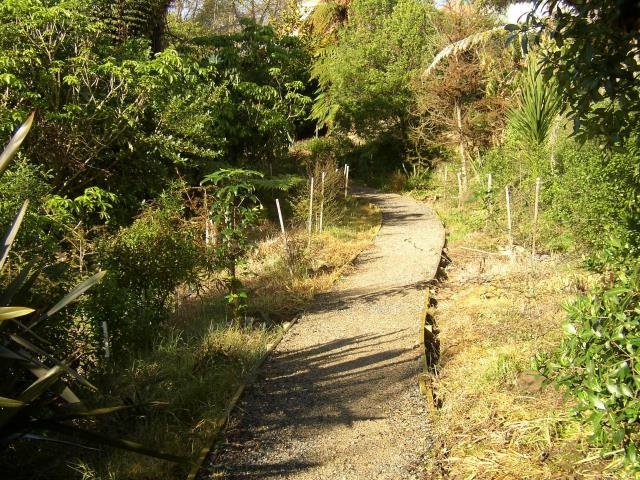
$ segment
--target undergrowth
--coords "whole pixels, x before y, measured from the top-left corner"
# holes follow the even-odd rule
[[[589,425],[577,421],[570,411],[575,402],[565,392],[545,383],[535,369],[534,358],[540,351],[552,351],[560,345],[566,313],[562,305],[594,286],[599,278],[582,269],[577,261],[564,254],[531,255],[520,248],[518,255],[504,255],[507,235],[491,223],[491,216],[481,199],[470,197],[458,210],[457,199],[423,195],[430,199],[446,225],[448,237],[448,254],[452,261],[446,272],[446,278],[438,288],[436,318],[439,330],[441,358],[433,388],[442,406],[432,415],[434,447],[427,466],[430,478],[518,479],[523,478],[620,478],[626,475],[590,442],[593,432]]]
[[[195,457],[202,448],[209,446],[235,392],[253,370],[271,342],[278,337],[282,321],[291,319],[313,299],[314,294],[327,288],[354,257],[370,244],[380,224],[381,214],[377,208],[350,199],[338,222],[315,234],[308,250],[306,230],[293,230],[288,237],[289,252],[285,248],[280,232],[274,226],[251,255],[241,276],[243,284],[249,292],[249,304],[243,319],[230,320],[225,313],[224,293],[213,288],[208,294],[198,295],[184,291],[172,317],[161,326],[157,339],[150,351],[134,357],[116,358],[110,373],[103,379],[111,399],[143,405],[148,401],[161,404],[135,409],[132,413],[109,426],[120,434],[172,454]],[[138,455],[122,453],[103,457],[97,469],[78,459],[74,468],[86,479],[170,479],[186,477],[189,466],[179,466]]]

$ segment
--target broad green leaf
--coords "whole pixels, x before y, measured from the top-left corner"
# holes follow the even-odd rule
[[[45,374],[21,393],[17,400],[27,404],[35,400],[41,396],[55,384],[59,379],[63,372],[62,368],[54,367],[46,372]],[[6,409],[0,412],[0,429],[10,421],[17,414],[18,410],[16,409]]]
[[[600,399],[594,397],[593,399],[593,403],[594,407],[600,410],[606,410],[606,406],[604,402]]]
[[[75,406],[81,405],[82,403],[78,396],[68,387],[63,384],[62,382],[55,386],[57,387],[54,391],[52,388],[52,392],[58,395],[63,399],[69,403]],[[32,367],[28,368],[31,372],[37,378],[41,378],[47,374],[48,369],[43,367]],[[61,366],[65,371],[68,370]]]
[[[0,408],[10,408],[14,409],[17,408],[22,408],[25,404],[25,403],[19,400],[9,398],[0,396]]]
[[[35,400],[53,386],[59,379],[64,372],[63,368],[56,366],[45,372],[47,373],[37,380],[24,390],[19,397],[20,400],[26,403]]]
[[[1,271],[7,258],[12,245],[14,241],[21,224],[24,218],[29,202],[28,200],[25,200],[21,208],[16,216],[13,221],[2,242],[0,254],[0,271]]]
[[[70,425],[49,421],[36,422],[35,426],[40,426],[44,430],[57,432],[94,442],[101,445],[105,445],[161,459],[183,464],[192,462],[188,458],[174,455],[146,447],[143,445],[129,440],[116,438],[85,430]]]
[[[16,295],[25,284],[37,260],[38,259],[32,259],[19,273],[4,290],[0,296],[0,305],[6,305],[10,303],[15,295]]]
[[[44,315],[31,325],[32,328],[44,319],[49,317],[65,307],[78,298],[90,288],[100,281],[106,273],[105,271],[101,271],[81,283],[73,290],[66,295],[57,303],[47,311]]]
[[[620,388],[615,384],[609,383],[607,383],[606,386],[607,390],[613,395],[618,396],[622,395],[621,394]]]
[[[15,343],[37,355],[43,356],[64,370],[80,383],[93,391],[97,391],[97,388],[81,375],[73,369],[69,367],[63,362],[55,358],[55,357],[44,350],[18,335],[13,334],[9,336]],[[71,403],[76,403],[80,401],[75,394],[67,394],[62,397]],[[38,359],[31,356],[26,352],[22,350],[22,354],[35,365],[39,365]],[[33,370],[32,371],[38,378],[42,375]]]
[[[628,397],[633,398],[634,396],[634,394],[630,387],[625,384],[621,384],[623,385],[620,385],[620,390],[622,394]]]

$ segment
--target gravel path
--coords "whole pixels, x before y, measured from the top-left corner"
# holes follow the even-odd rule
[[[444,242],[444,230],[437,216],[426,206],[406,197],[363,190],[358,195],[380,207],[383,214],[383,224],[373,247],[358,257],[353,273],[337,282],[331,291],[320,296],[314,305],[287,334],[263,369],[261,376],[238,405],[226,434],[226,440],[211,461],[223,471],[212,478],[321,480],[360,479],[409,479],[421,477],[423,456],[428,450],[428,427],[426,405],[418,390],[416,377],[420,370],[419,321],[427,281],[435,276]]]

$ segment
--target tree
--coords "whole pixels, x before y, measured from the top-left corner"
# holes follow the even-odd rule
[[[448,46],[438,54],[415,87],[418,103],[415,112],[419,120],[414,130],[414,137],[417,147],[451,145],[457,149],[460,161],[460,170],[463,189],[467,190],[471,152],[497,143],[504,124],[504,115],[506,108],[505,97],[510,96],[512,75],[515,59],[510,55],[505,55],[503,40],[498,37],[486,36],[483,32],[492,32],[496,26],[496,18],[479,10],[475,6],[456,3],[444,7],[444,15],[439,25],[441,36]]]
[[[173,10],[177,16],[183,20],[192,21],[205,28],[209,33],[220,34],[237,32],[241,29],[243,20],[248,20],[260,25],[265,25],[280,17],[281,13],[286,10],[287,4],[286,0],[176,0]]]
[[[640,92],[637,86],[637,79],[640,72],[640,45],[638,38],[640,23],[640,5],[637,1],[627,0],[612,1],[608,0],[537,0],[534,4],[526,25],[522,27],[510,26],[514,30],[520,32],[524,42],[533,32],[535,41],[542,53],[541,66],[546,79],[556,78],[562,97],[570,107],[575,130],[583,139],[596,136],[611,144],[620,144],[633,137],[640,141],[636,134],[637,118],[640,111]]]
[[[406,130],[409,107],[413,101],[410,85],[411,78],[416,75],[424,60],[433,54],[435,29],[434,23],[437,12],[432,4],[408,0],[356,0],[351,3],[346,24],[338,30],[336,44],[328,46],[313,66],[313,74],[320,84],[319,94],[312,112],[320,127],[327,126],[344,131],[352,131],[365,138],[373,138],[381,132],[396,131],[403,135]],[[328,18],[340,18],[342,14]]]

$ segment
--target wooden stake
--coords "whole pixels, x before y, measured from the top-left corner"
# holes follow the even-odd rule
[[[325,179],[326,173],[322,171],[321,178],[321,197],[319,223],[319,231],[322,232],[323,230],[323,221],[324,199],[324,195]]]
[[[490,172],[487,176],[487,193],[490,193],[492,190],[492,175]]]
[[[447,192],[448,172],[448,165],[445,164],[444,168],[443,185],[443,200],[446,200],[447,196]]]
[[[104,346],[105,358],[110,358],[110,348],[108,332],[107,322],[103,320],[102,325],[104,340]]]
[[[312,233],[313,217],[313,207],[314,185],[314,177],[311,177],[310,182],[309,208],[308,229],[308,243],[307,247],[310,248],[311,242]]]
[[[293,277],[293,271],[291,265],[291,257],[289,249],[282,215],[280,206],[279,199],[275,200],[281,229],[283,240],[284,245],[286,250],[288,261],[288,265],[290,273]]]
[[[347,197],[348,188],[349,174],[349,166],[347,163],[345,166],[345,191],[344,193],[346,199]]]
[[[541,181],[540,177],[536,177],[535,191],[534,212],[533,216],[532,237],[532,256],[535,256],[536,248],[537,227],[538,219],[539,204],[540,186]]]
[[[509,186],[505,186],[506,203],[507,213],[507,224],[508,230],[509,248],[510,253],[513,248],[512,223],[511,209],[510,200],[510,195]]]
[[[280,222],[281,231],[285,242],[286,244],[286,234],[283,219],[280,206],[279,199],[275,199],[279,219],[279,224]]]
[[[462,176],[460,172],[457,172],[458,190],[458,208],[460,209],[462,205]]]
[[[209,220],[208,200],[207,191],[205,187],[204,189],[204,200],[205,222],[205,245],[209,245],[210,241]]]

